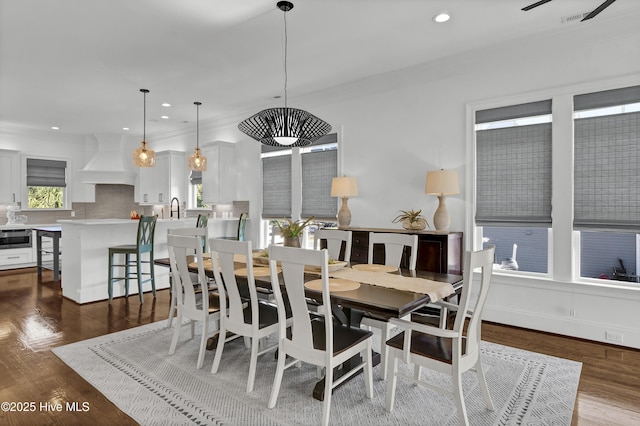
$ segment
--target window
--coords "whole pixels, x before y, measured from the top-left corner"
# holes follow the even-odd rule
[[[27,176],[28,208],[33,209],[59,209],[64,208],[65,204],[66,180],[66,161],[42,159],[28,158],[26,159]]]
[[[337,214],[338,199],[330,196],[332,178],[338,175],[338,151],[337,134],[333,133],[323,137],[308,147],[297,148],[262,146],[262,167],[263,183],[262,208],[261,245],[266,246],[271,243],[280,241],[280,236],[274,235],[271,221],[275,219],[289,218],[293,219],[314,217],[314,223],[318,220],[326,220],[323,224],[330,224]],[[302,243],[303,247],[312,248],[315,225],[310,225],[305,230]]]
[[[638,269],[637,261],[640,226],[640,165],[640,86],[630,87],[578,95],[574,97],[574,229],[580,232],[580,276],[587,278],[615,279],[627,281],[637,281]]]
[[[209,208],[210,206],[206,204],[202,201],[202,171],[191,171],[189,176],[190,182],[190,186],[189,199],[190,205],[194,208]]]
[[[541,273],[548,273],[548,230],[551,226],[552,162],[551,129],[551,99],[537,102],[484,110],[476,111],[476,205],[475,222],[481,231],[483,245],[496,244],[496,268]]]

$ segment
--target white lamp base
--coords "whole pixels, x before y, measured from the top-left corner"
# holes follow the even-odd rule
[[[351,213],[348,207],[348,197],[342,197],[342,204],[337,216],[338,220],[339,228],[346,228],[350,225],[351,221]]]
[[[434,226],[437,232],[448,232],[451,222],[449,213],[446,206],[445,201],[446,196],[442,194],[438,196],[439,204],[438,208],[435,212],[433,222],[434,222]]]

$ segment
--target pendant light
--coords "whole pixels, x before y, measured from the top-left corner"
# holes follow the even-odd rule
[[[188,159],[188,169],[194,171],[206,171],[207,167],[207,161],[206,157],[202,155],[199,146],[199,108],[202,102],[194,102],[194,105],[196,105],[197,113],[197,122],[196,129],[197,127],[196,136],[196,147],[194,152]]]
[[[284,12],[285,47],[284,52],[284,95],[285,103],[284,107],[272,108],[263,110],[241,122],[238,126],[239,130],[265,145],[276,146],[286,146],[297,147],[310,145],[318,139],[331,131],[331,126],[327,123],[310,113],[300,109],[287,107],[287,36],[286,13],[294,7],[290,1],[279,1],[276,6]]]
[[[144,107],[143,111],[143,139],[141,143],[141,146],[134,151],[132,157],[133,161],[133,165],[139,167],[154,167],[156,159],[155,155],[155,151],[147,147],[146,136],[146,95],[150,91],[146,89],[139,89],[143,94],[143,103]]]

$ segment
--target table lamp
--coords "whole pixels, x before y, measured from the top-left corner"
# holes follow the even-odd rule
[[[344,177],[335,177],[332,179],[331,194],[332,197],[342,197],[342,204],[337,216],[338,220],[339,228],[344,228],[348,227],[351,221],[351,213],[348,207],[348,198],[358,196],[357,182],[354,177]]]
[[[425,193],[429,195],[438,195],[439,205],[435,212],[433,222],[437,232],[448,232],[451,221],[449,213],[446,207],[445,200],[447,194],[460,194],[458,174],[456,170],[446,170],[442,169],[437,171],[432,171],[427,173],[426,182]]]

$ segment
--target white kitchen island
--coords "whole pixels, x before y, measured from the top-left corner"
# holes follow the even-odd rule
[[[63,296],[81,304],[108,299],[108,247],[135,243],[137,233],[138,221],[127,219],[97,219],[95,220],[61,220],[57,222],[61,225],[64,244],[64,259],[62,263],[62,286]],[[196,222],[196,218],[178,219],[157,219],[154,240],[154,258],[168,257],[167,242],[167,230],[176,228],[193,227]],[[235,219],[210,219],[208,223],[210,239],[222,235],[230,228],[237,227],[237,218]],[[156,289],[169,288],[169,268],[155,266]],[[113,298],[125,295],[123,280],[114,285]],[[131,280],[129,292],[130,296],[138,293],[137,280]],[[146,292],[151,290],[151,283],[145,283],[142,290]]]

